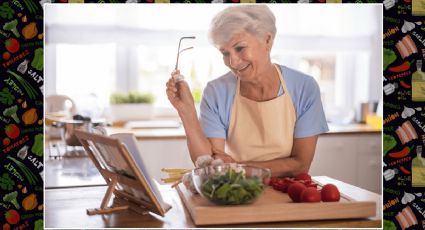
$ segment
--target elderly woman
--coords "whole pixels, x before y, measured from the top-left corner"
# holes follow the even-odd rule
[[[268,7],[263,5],[243,5],[230,7],[217,14],[212,21],[209,35],[213,43],[222,54],[224,63],[231,71],[209,83],[204,90],[200,110],[200,117],[199,122],[190,89],[185,81],[177,81],[172,77],[167,83],[167,91],[168,99],[178,112],[184,126],[191,158],[195,162],[198,157],[204,155],[210,155],[216,159],[221,159],[225,162],[236,162],[270,168],[273,176],[295,176],[303,172],[308,172],[313,158],[317,141],[319,134],[328,131],[327,125],[320,97],[320,91],[318,85],[313,78],[297,71],[284,66],[272,63],[270,55],[276,32],[275,17]]]

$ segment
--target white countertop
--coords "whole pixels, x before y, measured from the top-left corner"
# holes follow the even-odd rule
[[[155,128],[148,124],[147,128],[139,128],[113,127],[108,127],[107,130],[108,134],[119,133],[132,133],[139,139],[183,139],[186,137],[182,124],[180,127],[170,128]],[[345,134],[349,134],[378,133],[382,133],[381,129],[376,129],[369,125],[365,124],[352,124],[344,125],[328,124],[330,131],[324,135]],[[153,122],[158,123],[158,120]]]

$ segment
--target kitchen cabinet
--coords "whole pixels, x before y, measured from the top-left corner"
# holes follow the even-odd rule
[[[186,143],[186,139],[169,139],[165,140],[157,139],[143,140],[145,139],[138,139],[139,148],[141,153],[147,169],[151,177],[152,177],[159,182],[161,178],[166,178],[167,174],[163,173],[160,168],[194,168],[193,164],[190,157]]]
[[[380,194],[382,189],[382,152],[381,148],[382,138],[380,132],[360,132],[358,133],[347,133],[339,134],[335,133],[325,134],[320,136],[317,144],[316,151],[310,170],[310,174],[315,176],[324,175],[332,177],[337,179],[357,186]]]

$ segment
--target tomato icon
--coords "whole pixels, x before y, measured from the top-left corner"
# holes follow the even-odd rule
[[[20,215],[19,214],[16,210],[12,209],[8,211],[4,214],[6,221],[10,224],[14,224],[18,223],[20,219]]]
[[[9,39],[5,41],[5,47],[9,52],[14,53],[18,51],[20,47],[20,45],[17,39],[13,38],[9,38]]]
[[[13,139],[17,138],[20,134],[20,130],[19,130],[18,126],[17,126],[14,124],[10,124],[6,126],[5,130],[6,134],[9,138]]]

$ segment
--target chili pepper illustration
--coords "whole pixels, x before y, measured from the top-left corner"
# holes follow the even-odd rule
[[[400,85],[404,88],[410,89],[411,87],[412,86],[407,84],[407,83],[402,80],[400,81]]]
[[[410,67],[410,63],[407,61],[406,60],[403,64],[393,67],[388,68],[389,71],[394,72],[402,72],[408,70]]]
[[[393,158],[400,158],[404,157],[408,155],[410,151],[410,148],[406,146],[401,150],[401,151],[389,153],[388,155]]]
[[[402,166],[398,167],[400,168],[400,171],[407,175],[411,174],[411,172]]]

